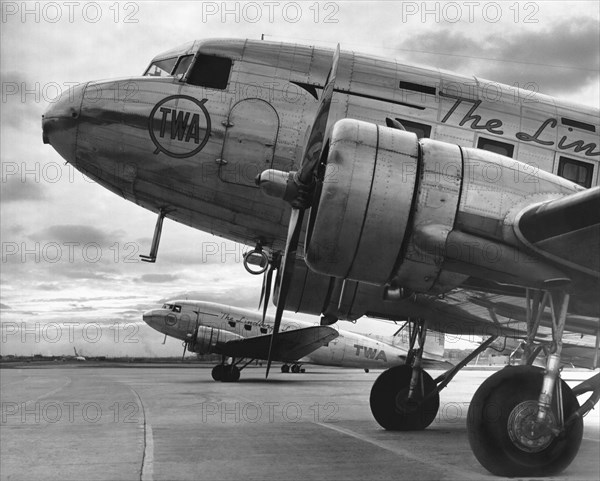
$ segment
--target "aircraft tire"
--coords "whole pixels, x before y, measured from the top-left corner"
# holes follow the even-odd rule
[[[291,368],[292,373],[294,373],[296,374],[300,372],[300,366],[296,364],[293,364]]]
[[[408,402],[408,395],[412,371],[411,366],[403,365],[390,368],[379,375],[371,390],[370,399],[370,405],[373,416],[380,425],[387,430],[405,431],[424,430],[435,418],[439,408],[439,392],[425,401],[417,404]],[[428,373],[422,371],[425,396],[436,388],[436,384]]]
[[[487,378],[474,395],[469,408],[467,420],[467,429],[470,446],[477,460],[489,471],[497,476],[542,477],[556,475],[565,469],[577,455],[583,434],[583,420],[579,417],[566,428],[565,432],[558,435],[539,433],[532,436],[528,427],[537,414],[537,404],[543,381],[544,370],[533,366],[509,366]],[[564,420],[568,419],[571,414],[579,408],[579,404],[574,394],[565,382],[560,379],[562,394]],[[557,401],[553,399],[550,418],[555,428],[559,428],[557,421]]]
[[[289,373],[290,369],[290,366],[286,364],[283,364],[281,367],[281,372],[284,373]]]
[[[240,371],[238,367],[233,365],[227,365],[229,366],[224,366],[224,374],[221,380],[224,382],[237,382],[240,378]]]
[[[224,371],[224,366],[221,364],[217,364],[219,365],[214,366],[211,373],[212,374],[212,378],[216,381],[221,381],[223,377]]]

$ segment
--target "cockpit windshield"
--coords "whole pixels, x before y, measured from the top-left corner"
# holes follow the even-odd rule
[[[172,57],[165,59],[153,61],[144,74],[144,76],[165,77],[170,77],[181,78],[187,70],[193,58],[193,55],[185,55],[177,57]]]
[[[181,306],[167,303],[166,303],[162,305],[162,309],[166,309],[179,313],[181,312]]]
[[[153,62],[148,68],[144,74],[146,76],[163,77],[170,76],[173,69],[179,57],[173,57]]]
[[[194,55],[189,53],[164,57],[157,60],[153,60],[149,67],[145,71],[144,76],[161,77],[163,78],[168,77],[182,79],[187,73],[186,80],[188,84],[207,88],[223,90],[227,88],[232,68],[232,59],[215,55],[209,55],[198,52]]]

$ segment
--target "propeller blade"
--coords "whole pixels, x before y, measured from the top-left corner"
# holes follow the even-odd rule
[[[263,307],[262,324],[264,325],[266,317],[266,313],[268,308],[268,305],[270,298],[272,281],[273,273],[276,267],[273,263],[265,275],[265,302]]]
[[[166,332],[165,335],[164,339],[162,343],[164,345],[166,342],[167,336]]]
[[[398,121],[394,119],[387,117],[386,116],[385,122],[386,120],[386,125],[387,127],[405,131],[406,130],[402,124]]]
[[[269,274],[270,270],[269,268],[269,271],[265,272],[263,279],[261,290],[261,292],[258,309],[259,308],[260,309],[264,298],[265,296],[265,291],[267,282],[267,278]],[[269,303],[265,300],[265,304]]]
[[[285,253],[281,263],[281,278],[277,300],[277,306],[273,329],[271,337],[267,362],[266,379],[268,377],[272,361],[272,351],[275,339],[278,333],[288,292],[294,272],[294,264],[305,210],[293,208],[291,213],[286,246]]]
[[[320,160],[321,156],[327,123],[332,100],[340,53],[339,43],[334,54],[332,66],[325,86],[322,95],[321,100],[314,123],[313,123],[300,168],[296,175],[296,179],[303,185],[311,185]]]

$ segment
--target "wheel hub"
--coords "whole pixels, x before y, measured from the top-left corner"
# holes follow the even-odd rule
[[[421,404],[420,400],[413,398],[409,398],[409,389],[401,389],[397,394],[395,400],[395,405],[398,412],[409,413],[417,411]]]
[[[553,431],[556,427],[556,423],[555,418],[552,412],[548,412],[546,416],[545,421],[541,423],[537,421],[538,408],[537,401],[529,400],[518,404],[512,411],[508,420],[508,432],[511,440],[516,447],[523,451],[532,453],[542,451],[548,447],[554,439]]]

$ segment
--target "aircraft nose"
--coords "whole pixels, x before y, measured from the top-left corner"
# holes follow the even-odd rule
[[[153,326],[155,322],[154,310],[152,310],[144,313],[142,317],[144,322],[152,327],[155,327]]]
[[[151,310],[144,313],[142,317],[144,322],[151,327],[159,332],[163,332],[164,325],[165,325],[163,317],[157,310]]]
[[[87,82],[73,87],[62,94],[60,98],[51,105],[42,116],[43,143],[51,145],[67,162],[75,163],[77,131],[81,110],[81,106],[87,85]]]

